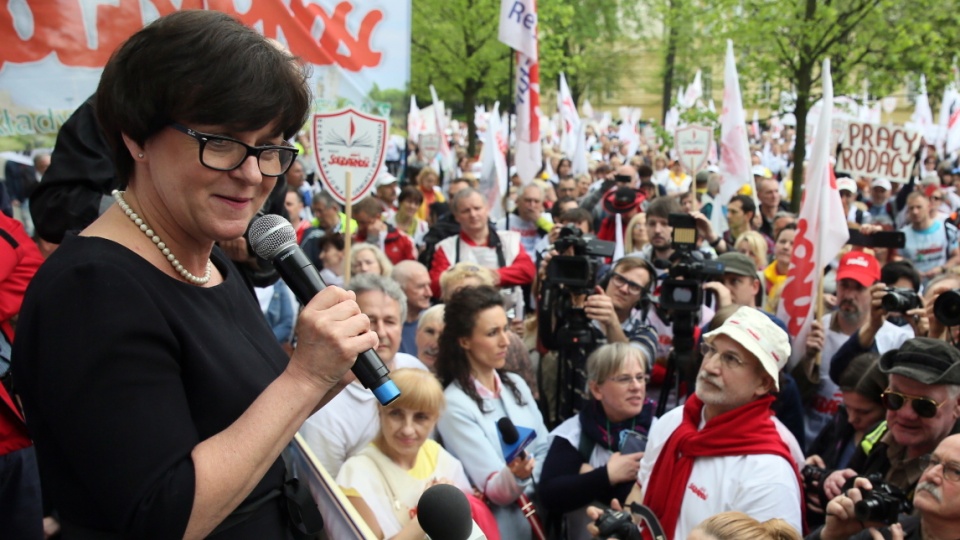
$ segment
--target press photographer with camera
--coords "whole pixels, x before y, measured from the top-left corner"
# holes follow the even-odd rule
[[[886,419],[869,432],[851,458],[849,468],[832,473],[824,483],[824,491],[829,498],[840,494],[845,483],[851,477],[875,474],[907,493],[911,494],[922,472],[920,457],[932,451],[946,436],[960,432],[960,351],[943,341],[930,338],[921,337],[908,340],[897,350],[887,351],[879,361],[880,371],[888,376],[888,386],[881,396],[886,413]]]
[[[948,539],[956,538],[960,529],[960,435],[951,435],[940,442],[932,454],[924,455],[919,464],[922,470],[913,501],[914,513],[907,516],[891,516],[899,521],[877,532],[876,528],[884,525],[874,520],[864,520],[865,514],[882,506],[896,506],[895,502],[889,505],[864,503],[865,498],[878,502],[884,502],[878,498],[870,498],[870,493],[875,487],[868,478],[857,478],[853,488],[833,499],[827,506],[827,519],[824,527],[807,536],[805,540],[866,540],[878,538],[882,532],[884,537],[895,540]]]

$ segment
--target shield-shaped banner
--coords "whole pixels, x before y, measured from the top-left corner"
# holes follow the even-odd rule
[[[383,164],[388,135],[387,120],[349,108],[327,113],[319,113],[313,115],[313,131],[314,151],[321,179],[325,188],[340,204],[345,204],[348,197],[354,202],[367,195],[374,186],[375,180]],[[348,171],[352,173],[351,194],[347,194],[345,178]]]
[[[420,135],[419,144],[421,155],[424,161],[429,164],[432,163],[440,151],[441,147],[441,142],[440,135],[436,133],[425,133]]]
[[[690,174],[695,174],[706,167],[708,161],[710,146],[713,142],[713,131],[710,127],[695,125],[689,125],[675,130],[675,145],[677,153],[681,162]]]

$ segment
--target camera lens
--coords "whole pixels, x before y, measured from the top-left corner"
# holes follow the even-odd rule
[[[942,324],[946,326],[955,326],[960,325],[960,290],[954,289],[943,293],[938,297],[934,305],[934,314],[937,320]]]

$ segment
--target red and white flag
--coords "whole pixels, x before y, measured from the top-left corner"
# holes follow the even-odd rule
[[[953,84],[948,84],[944,92],[944,96],[941,104],[940,119],[941,132],[945,149],[945,155],[951,154],[960,148],[960,96]]]
[[[716,199],[718,203],[725,206],[736,193],[745,185],[753,185],[753,176],[751,172],[751,161],[746,129],[746,120],[741,95],[733,48],[732,40],[728,39],[724,73],[724,88],[721,117],[721,144],[719,170],[721,177],[720,190]],[[754,187],[753,192],[755,197],[756,191]]]
[[[560,113],[561,141],[561,150],[567,157],[572,159],[577,149],[578,143],[577,138],[580,132],[579,128],[581,121],[575,104],[563,73],[561,73],[560,78],[558,100],[558,109]]]
[[[515,50],[538,62],[537,12],[536,0],[501,0],[500,17],[498,31],[498,40]]]
[[[829,59],[825,59],[822,70],[823,92],[823,105],[813,140],[811,158],[805,173],[805,191],[800,211],[788,275],[782,292],[778,315],[788,325],[788,332],[793,338],[793,349],[791,357],[791,368],[804,355],[807,336],[815,316],[815,306],[819,280],[823,278],[824,267],[836,257],[849,238],[848,225],[830,161],[830,139],[833,111],[833,90]]]

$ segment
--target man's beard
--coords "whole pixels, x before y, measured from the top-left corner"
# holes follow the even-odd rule
[[[714,405],[725,405],[728,400],[726,394],[726,389],[724,383],[720,377],[709,375],[704,372],[700,372],[697,376],[696,383],[696,393],[705,404]],[[713,387],[706,386],[709,382]]]
[[[838,307],[838,314],[845,322],[859,325],[862,321],[862,312],[854,302],[850,300],[842,300]],[[850,306],[854,309],[850,311],[842,309],[846,306]]]

